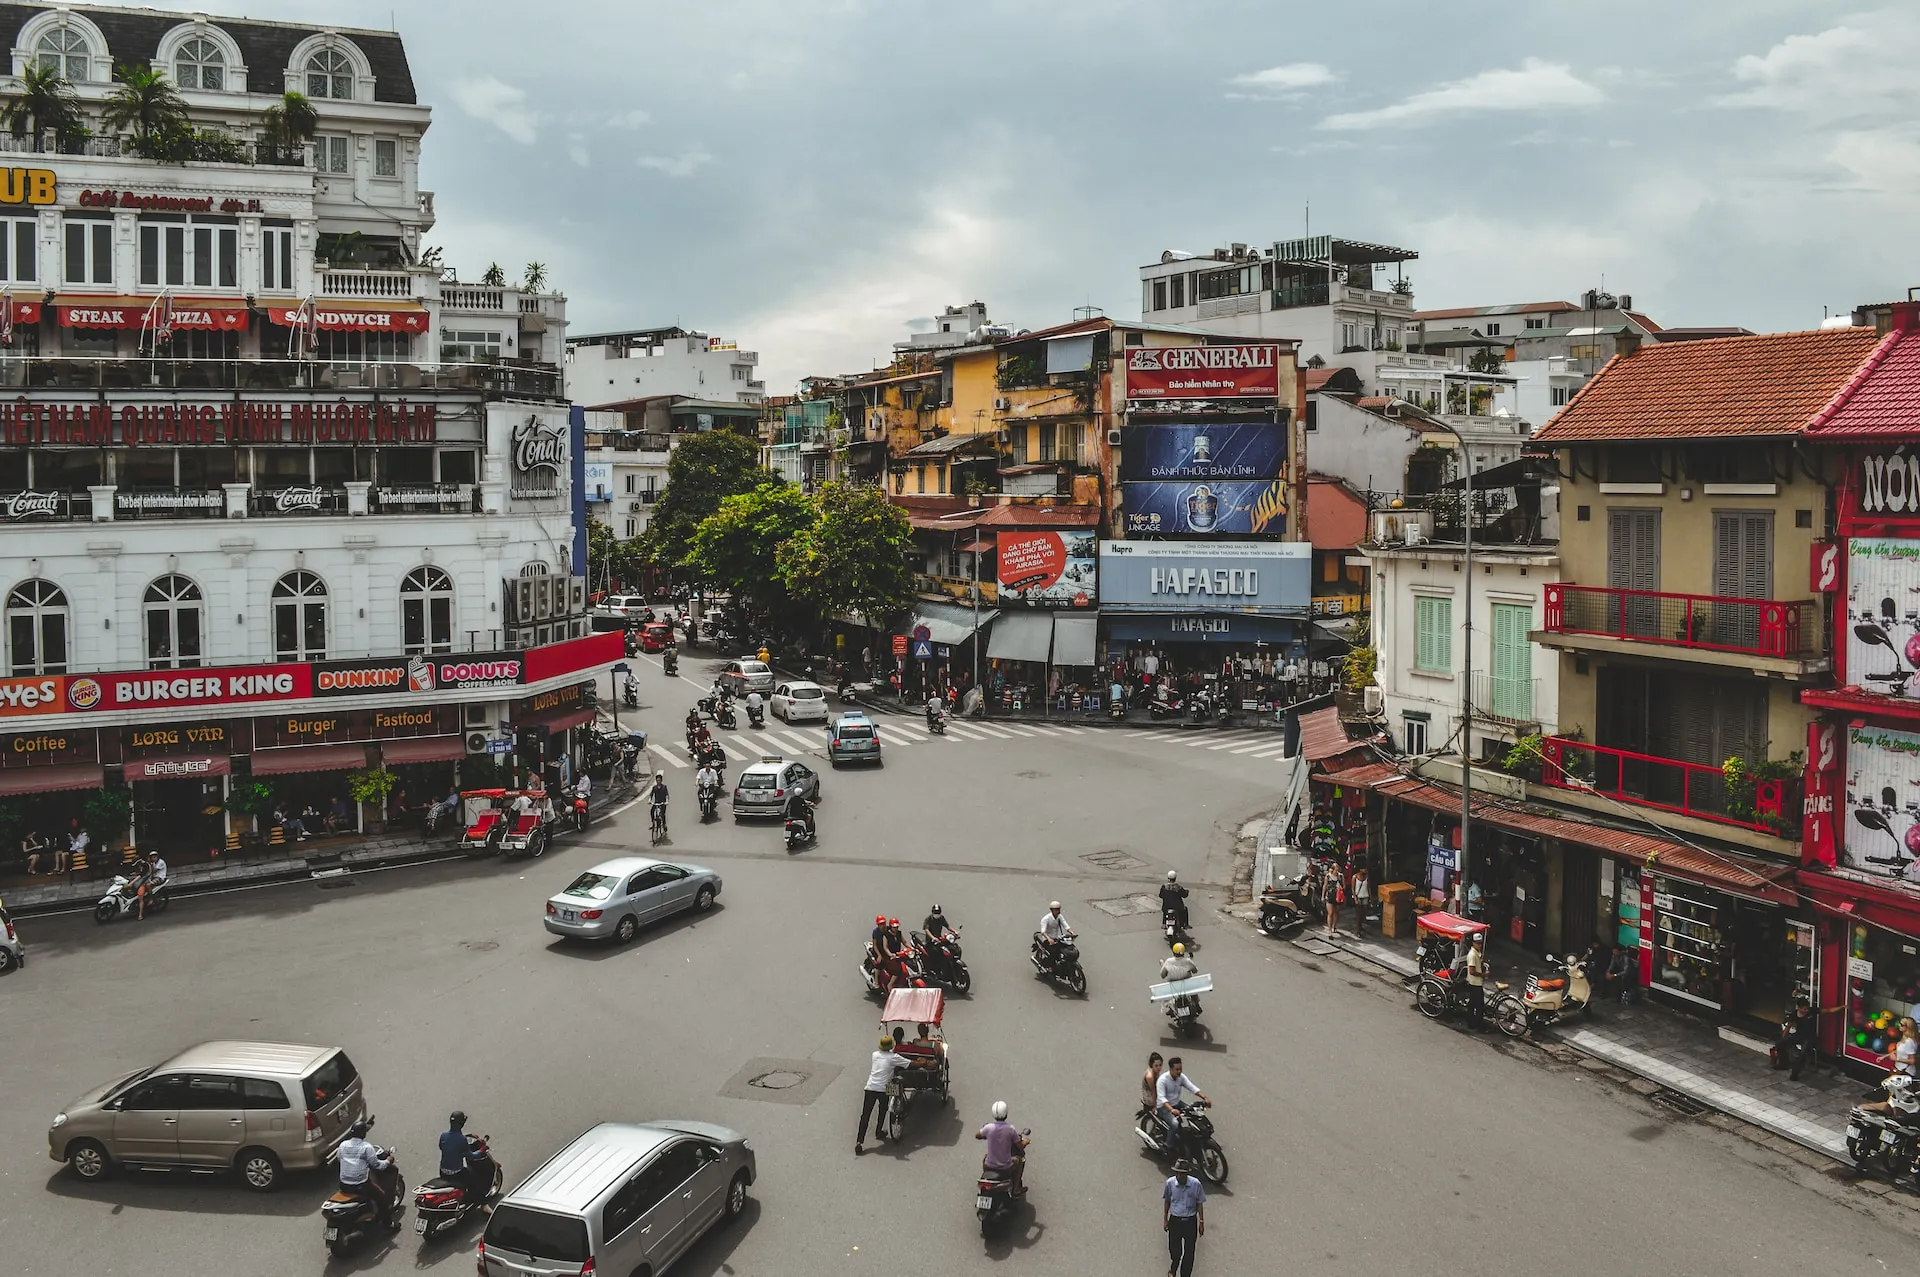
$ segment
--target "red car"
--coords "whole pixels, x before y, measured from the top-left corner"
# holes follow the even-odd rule
[[[645,625],[641,632],[640,640],[642,651],[649,653],[657,653],[674,644],[673,628],[668,624],[657,622]]]

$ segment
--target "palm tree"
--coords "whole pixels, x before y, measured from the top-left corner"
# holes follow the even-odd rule
[[[313,139],[318,129],[318,116],[309,99],[297,91],[287,91],[281,102],[264,112],[263,143],[274,152],[295,151],[304,143]]]
[[[114,73],[118,84],[108,97],[102,117],[102,127],[110,131],[130,127],[136,138],[143,142],[157,134],[169,133],[190,125],[186,103],[164,73],[149,66],[118,67]]]
[[[480,284],[487,287],[504,287],[506,282],[504,269],[495,261],[487,269],[481,277]]]
[[[525,269],[523,281],[523,292],[538,293],[544,291],[547,281],[547,269],[544,263],[536,261],[528,264]]]
[[[80,103],[69,82],[55,68],[28,66],[20,77],[20,88],[0,106],[0,121],[14,136],[38,136],[50,129],[61,136],[79,127],[82,121]]]

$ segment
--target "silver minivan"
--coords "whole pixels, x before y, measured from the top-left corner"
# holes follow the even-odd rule
[[[673,1120],[641,1124],[603,1123],[590,1129],[546,1162],[496,1205],[478,1248],[478,1271],[486,1277],[569,1277],[583,1273],[659,1276],[715,1223],[733,1221],[743,1212],[757,1163],[745,1136],[727,1128],[702,1122]]]
[[[116,1167],[213,1173],[236,1170],[250,1188],[265,1192],[279,1187],[285,1171],[323,1166],[354,1122],[366,1116],[365,1089],[352,1061],[337,1047],[218,1040],[192,1047],[153,1067],[137,1071],[81,1095],[54,1118],[49,1130],[49,1154],[83,1180],[97,1181]]]

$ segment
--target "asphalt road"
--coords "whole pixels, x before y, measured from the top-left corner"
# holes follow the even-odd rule
[[[140,1175],[83,1187],[46,1156],[47,1120],[81,1090],[200,1039],[246,1037],[343,1044],[361,1067],[383,1140],[396,1142],[411,1183],[427,1172],[446,1110],[469,1111],[514,1180],[595,1120],[698,1116],[748,1132],[762,1173],[744,1221],[701,1242],[675,1271],[693,1274],[1164,1272],[1158,1191],[1165,1174],[1130,1132],[1137,1079],[1149,1050],[1183,1054],[1216,1108],[1233,1173],[1212,1199],[1199,1272],[1246,1273],[1318,1264],[1354,1272],[1511,1271],[1804,1273],[1906,1263],[1914,1240],[1905,1214],[1839,1181],[1778,1165],[1759,1148],[1661,1112],[1576,1070],[1420,1020],[1405,1000],[1216,917],[1239,829],[1274,803],[1271,762],[1114,732],[1000,741],[929,742],[911,719],[888,719],[883,732],[920,735],[877,770],[827,772],[819,846],[789,857],[775,823],[697,825],[688,771],[677,772],[671,856],[714,867],[726,880],[717,910],[657,927],[623,950],[557,943],[540,925],[543,898],[597,859],[645,847],[645,813],[635,810],[533,863],[463,862],[181,901],[162,920],[103,928],[75,916],[25,923],[30,965],[1,982],[0,1250],[9,1274],[470,1272],[474,1230],[424,1248],[411,1233],[336,1263],[323,1253],[317,1208],[331,1184],[308,1177],[267,1198],[214,1178]],[[854,1159],[851,1143],[878,1007],[862,997],[855,967],[873,914],[882,910],[916,921],[936,899],[962,925],[976,992],[949,1008],[956,1107],[913,1110],[904,1142]],[[1198,885],[1200,965],[1215,975],[1207,1041],[1176,1045],[1144,997],[1162,952],[1153,915],[1115,916],[1088,903],[1150,892],[1167,866]],[[982,1241],[972,1210],[976,1128],[998,1098],[1033,1132],[1027,1205],[996,1240]],[[1039,982],[1026,961],[1026,937],[1053,896],[1080,931],[1091,988],[1084,1002]],[[723,1096],[755,1060],[792,1061],[825,1087],[810,1105]],[[642,722],[670,741],[687,702],[653,678]]]

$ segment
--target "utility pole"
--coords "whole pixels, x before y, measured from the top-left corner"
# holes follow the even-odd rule
[[[1459,869],[1462,904],[1467,900],[1469,879],[1472,740],[1471,642],[1473,597],[1472,520],[1472,459],[1465,439],[1460,443],[1463,466],[1463,493],[1464,601],[1465,615],[1462,675],[1462,714],[1461,725],[1462,789]]]

